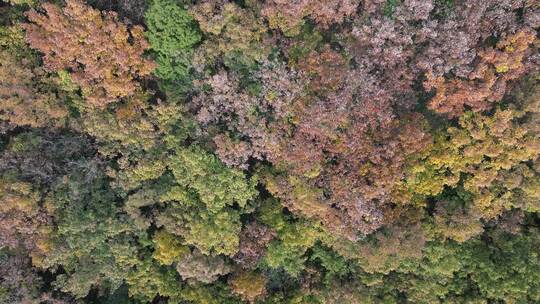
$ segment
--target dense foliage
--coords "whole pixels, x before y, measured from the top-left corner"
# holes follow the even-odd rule
[[[0,303],[28,304],[111,303],[258,303],[279,304],[322,303],[540,303],[540,2],[530,0],[118,0],[0,0]]]

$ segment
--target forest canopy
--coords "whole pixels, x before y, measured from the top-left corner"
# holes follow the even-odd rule
[[[271,304],[540,303],[540,2],[533,0],[6,0],[0,0],[0,303],[13,304],[214,304],[228,303]]]

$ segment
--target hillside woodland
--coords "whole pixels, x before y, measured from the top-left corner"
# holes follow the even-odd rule
[[[540,2],[536,0],[26,0],[0,0],[0,304],[55,304],[88,303],[113,304],[233,304],[406,304],[520,304],[540,302]]]

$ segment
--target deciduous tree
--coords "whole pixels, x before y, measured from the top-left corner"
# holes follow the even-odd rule
[[[84,95],[90,105],[101,107],[125,97],[132,96],[139,86],[136,79],[149,74],[154,69],[154,63],[142,57],[144,52],[149,47],[144,37],[142,26],[135,26],[129,29],[119,21],[115,12],[102,13],[86,5],[78,0],[69,0],[64,8],[48,3],[43,4],[46,15],[41,14],[34,10],[29,11],[27,15],[31,23],[23,25],[26,30],[26,39],[31,47],[43,53],[45,68],[49,71],[55,71],[68,70],[76,83],[81,86]]]

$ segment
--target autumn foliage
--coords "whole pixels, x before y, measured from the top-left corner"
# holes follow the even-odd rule
[[[129,29],[119,22],[116,13],[102,13],[85,5],[80,0],[68,1],[65,8],[61,9],[51,4],[44,4],[46,15],[41,14],[33,10],[28,13],[28,18],[32,23],[25,25],[27,42],[35,49],[43,53],[44,66],[49,71],[56,71],[67,70],[71,75],[74,81],[80,86],[89,104],[99,107],[104,106],[121,98],[133,95],[138,85],[134,78],[148,75],[155,65],[142,57],[144,52],[149,46],[144,37],[142,27],[136,26]]]
[[[528,68],[523,61],[531,52],[538,52],[537,48],[531,48],[531,44],[535,41],[536,32],[528,28],[518,31],[517,33],[503,39],[497,43],[496,48],[489,48],[479,53],[480,61],[471,73],[467,76],[467,80],[454,79],[447,81],[442,76],[436,77],[428,75],[424,86],[428,89],[436,89],[436,94],[431,100],[429,105],[431,109],[439,113],[444,113],[451,117],[458,117],[467,109],[477,112],[489,110],[493,104],[500,101],[503,97],[510,82],[526,73]]]
[[[326,28],[335,23],[341,23],[345,17],[349,17],[355,13],[360,1],[355,0],[338,0],[326,1],[306,0],[294,1],[272,0],[266,2],[262,10],[262,14],[267,18],[271,28],[278,28],[288,35],[294,35],[298,33],[302,24],[305,22],[304,17],[310,17],[323,27]]]
[[[257,304],[540,303],[540,18],[538,1],[506,0],[265,0],[112,0],[0,0],[0,303],[27,304],[103,303],[108,304]]]

